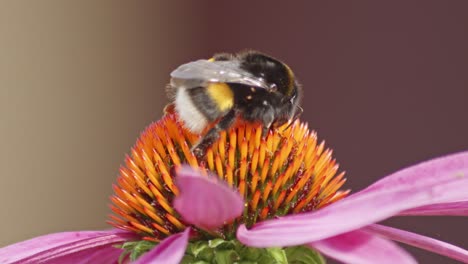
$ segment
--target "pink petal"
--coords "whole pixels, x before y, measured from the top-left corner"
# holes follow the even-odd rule
[[[468,200],[468,176],[468,152],[426,162],[390,175],[391,179],[378,181],[386,183],[379,184],[337,202],[315,212],[288,216],[259,223],[249,230],[244,225],[240,226],[237,232],[238,239],[243,243],[250,246],[259,247],[286,246],[298,245],[324,239],[358,229],[367,225],[386,219],[403,211],[423,206],[454,201]],[[411,180],[418,177],[417,181]]]
[[[185,253],[189,238],[190,228],[187,228],[184,232],[169,236],[169,237],[163,240],[160,244],[150,251],[146,253],[134,262],[136,264],[148,264],[155,263],[174,264],[178,264],[182,259]]]
[[[364,228],[366,230],[384,237],[390,239],[420,248],[442,255],[446,256],[450,258],[458,260],[464,263],[468,263],[468,251],[454,245],[431,238],[421,235],[402,230],[375,224],[369,226]]]
[[[398,215],[410,215],[414,216],[416,215],[449,216],[468,216],[468,201],[461,201],[459,202],[443,203],[419,207],[417,208],[406,210]]]
[[[209,230],[214,229],[241,215],[244,208],[243,200],[239,193],[230,188],[225,184],[213,176],[204,176],[186,165],[177,171],[177,177],[176,181],[180,191],[180,195],[175,198],[174,207],[182,216],[184,220],[199,227]]]
[[[403,185],[426,184],[436,183],[442,181],[450,180],[454,175],[458,175],[460,177],[467,177],[466,170],[468,166],[468,151],[452,154],[419,163],[398,171],[385,177],[366,188],[365,191],[380,189],[386,189],[391,187]],[[435,175],[432,178],[431,175]]]
[[[373,264],[377,263],[382,264],[402,264],[417,263],[413,257],[400,247],[391,241],[370,234],[360,230],[356,230],[348,233],[307,244],[316,249],[322,253],[341,262],[350,264],[354,263],[365,264]]]
[[[114,248],[113,245],[134,239],[134,234],[116,229],[105,231],[91,231],[69,232],[57,233],[38,237],[11,245],[0,249],[0,263],[77,263],[78,258],[83,263],[95,262],[104,263],[115,263],[123,250]]]
[[[74,254],[68,255],[64,255],[64,256],[52,259],[42,260],[39,262],[33,262],[36,263],[47,263],[49,264],[54,263],[61,264],[68,263],[79,264],[102,263],[117,264],[119,258],[122,253],[122,249],[117,248],[112,246],[101,246],[101,247],[84,250],[80,252]]]

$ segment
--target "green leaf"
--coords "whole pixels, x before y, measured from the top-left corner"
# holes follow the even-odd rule
[[[304,246],[297,246],[295,247],[289,247],[284,249],[289,264],[325,264],[326,260],[316,251],[308,247]]]

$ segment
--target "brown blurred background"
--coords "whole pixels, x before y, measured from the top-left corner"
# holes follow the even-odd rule
[[[445,154],[468,149],[468,1],[377,1],[343,2],[307,1],[276,4],[270,2],[238,1],[234,3],[165,1],[156,2],[132,1],[58,1],[3,1],[0,5],[0,179],[0,246],[42,234],[59,231],[106,228],[108,197],[124,157],[144,127],[161,116],[161,110],[167,102],[164,91],[170,71],[182,63],[199,58],[207,58],[215,52],[234,52],[248,48],[257,49],[284,60],[294,69],[305,90],[303,119],[335,150],[335,155],[348,175],[347,187],[358,190],[385,175],[407,165]],[[468,248],[467,219],[454,217],[410,218],[395,218],[386,223],[455,243]],[[410,249],[422,263],[457,263],[420,250]]]

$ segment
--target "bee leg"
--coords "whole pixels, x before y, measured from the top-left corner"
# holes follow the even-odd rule
[[[262,129],[262,138],[266,138],[268,135],[269,130],[270,132],[270,128],[269,126],[267,127],[268,126],[263,126]]]
[[[219,133],[224,130],[228,129],[233,123],[236,117],[236,113],[234,109],[232,109],[211,129],[207,133],[193,148],[192,146],[192,151],[197,158],[203,158],[206,153],[207,148],[213,144],[219,137]]]
[[[269,108],[263,116],[262,119],[263,126],[262,131],[262,138],[266,138],[274,121],[275,117],[275,113],[273,108]]]

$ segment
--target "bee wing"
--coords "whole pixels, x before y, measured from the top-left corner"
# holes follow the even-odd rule
[[[210,82],[217,82],[226,83],[224,82],[237,83],[266,89],[270,89],[270,85],[265,82],[262,78],[257,77],[246,71],[240,68],[240,63],[237,61],[219,61],[197,60],[180,66],[171,73],[171,85],[178,87],[182,86],[186,88],[191,88],[203,86]]]

